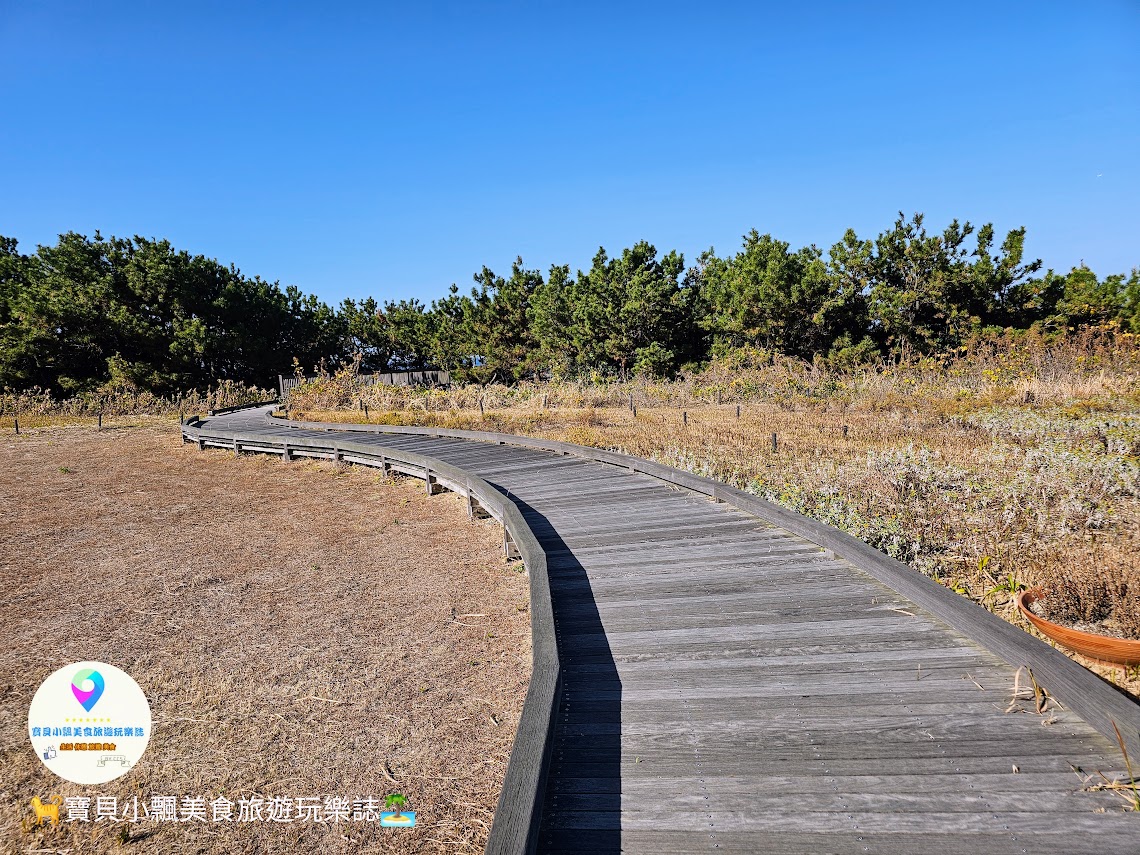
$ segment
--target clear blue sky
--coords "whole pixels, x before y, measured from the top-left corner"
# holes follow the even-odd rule
[[[1140,1],[843,3],[839,2],[584,4],[305,4],[0,2],[0,233],[18,238],[25,252],[65,231],[156,237],[337,302],[345,296],[432,299],[456,281],[465,291],[483,263],[502,273],[519,253],[528,267],[587,267],[599,244],[614,252],[643,238],[693,259],[704,248],[731,253],[751,227],[799,245],[831,246],[849,226],[868,237],[890,226],[897,211],[922,211],[939,231],[953,217],[1029,229],[1028,253],[1063,271],[1082,259],[1101,274],[1140,266]]]

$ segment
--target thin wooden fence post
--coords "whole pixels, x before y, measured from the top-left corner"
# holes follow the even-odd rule
[[[683,424],[687,427],[688,423],[687,411],[683,411]]]
[[[736,417],[738,420],[741,416],[741,408],[739,404],[736,407]]]
[[[843,435],[843,438],[846,440],[848,437],[848,425],[843,425],[842,431]]]
[[[636,418],[637,414],[637,410],[635,405],[632,405],[631,408],[633,417]]]
[[[636,409],[633,398],[633,393],[629,392],[628,398],[629,404],[629,409],[636,414]]]
[[[771,439],[772,452],[776,454],[778,446],[777,441],[777,434],[772,432]]]
[[[18,418],[14,417],[15,434],[19,435],[20,431],[19,427]]]
[[[481,417],[485,416],[484,400],[482,396],[480,396],[479,401],[479,408]]]
[[[369,409],[368,405],[365,401],[364,406],[364,411],[366,418],[366,420],[370,420]]]
[[[100,412],[97,417],[97,427],[101,429],[102,421],[102,413]]]

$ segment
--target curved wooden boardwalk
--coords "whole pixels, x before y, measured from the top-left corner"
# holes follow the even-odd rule
[[[1140,853],[1140,813],[1124,814],[1117,794],[1083,791],[1073,766],[1088,774],[1124,772],[1120,749],[1103,734],[1115,720],[1133,747],[1140,738],[1140,707],[1034,638],[950,599],[925,579],[910,579],[827,528],[774,508],[765,519],[627,468],[542,450],[417,433],[340,433],[271,424],[262,408],[191,422],[182,431],[202,445],[313,456],[393,455],[382,464],[430,459],[446,465],[443,482],[477,476],[515,505],[534,539],[506,519],[532,570],[532,598],[549,596],[550,612],[535,601],[536,667],[488,851],[858,853]],[[1064,705],[1049,725],[1024,702],[1024,712],[1007,712],[1018,665],[1027,664]],[[551,614],[558,649],[547,657],[538,625]],[[835,554],[855,556],[863,569]]]

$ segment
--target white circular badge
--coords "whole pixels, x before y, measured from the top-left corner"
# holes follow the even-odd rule
[[[29,712],[29,733],[34,750],[48,769],[67,781],[90,785],[108,782],[130,771],[145,751],[151,733],[151,715],[148,701],[132,677],[117,667],[104,663],[87,661],[66,666],[54,672],[43,682],[33,697]]]

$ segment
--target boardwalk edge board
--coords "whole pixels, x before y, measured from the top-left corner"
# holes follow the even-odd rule
[[[1122,735],[1131,758],[1140,756],[1140,703],[1054,648],[901,562],[890,557],[841,530],[725,484],[635,456],[563,442],[496,432],[393,425],[365,425],[287,420],[265,412],[266,425],[308,430],[400,434],[460,439],[515,446],[606,463],[705,495],[813,542],[860,569],[952,627],[1014,667],[1025,666],[1033,670],[1036,681],[1068,709],[1076,713],[1116,746],[1114,723]]]
[[[278,400],[274,399],[251,403],[237,405],[226,407],[210,409],[207,412],[209,416],[218,416],[232,413],[247,409],[253,409],[265,406],[276,405]]]
[[[258,452],[344,461],[375,467],[385,466],[447,487],[474,501],[503,525],[508,542],[527,569],[530,584],[532,639],[532,673],[486,849],[487,854],[531,852],[536,848],[561,686],[561,671],[556,641],[545,553],[515,503],[480,477],[443,461],[413,452],[386,448],[382,454],[365,445],[339,439],[323,443],[297,436],[286,440],[247,432],[202,428],[200,416],[190,416],[181,425],[183,441],[196,442],[200,449],[210,446],[242,452]]]

